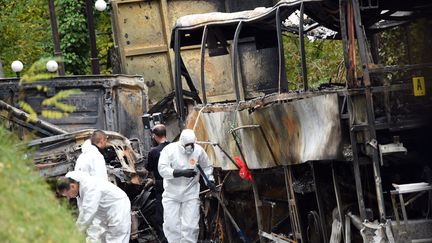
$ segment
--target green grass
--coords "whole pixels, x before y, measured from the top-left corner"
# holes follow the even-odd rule
[[[55,196],[53,192],[43,178],[38,175],[33,169],[33,165],[31,159],[31,154],[27,151],[25,146],[19,146],[20,141],[0,124],[0,242],[14,242],[12,243],[25,242],[85,242],[85,237],[76,228],[72,214],[65,203],[61,203]]]

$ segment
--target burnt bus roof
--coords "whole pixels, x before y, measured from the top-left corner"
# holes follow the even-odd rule
[[[276,13],[279,8],[280,19],[284,20],[290,15],[300,8],[302,3],[304,6],[304,13],[320,25],[336,32],[340,31],[339,6],[339,0],[282,0],[273,7],[267,8],[257,8],[252,10],[230,13],[215,12],[211,13],[187,15],[177,19],[171,35],[171,49],[174,45],[175,31],[181,31],[181,37],[180,46],[200,45],[202,38],[203,30],[205,26],[216,28],[221,32],[227,40],[233,39],[238,22],[243,22],[242,30],[240,34],[240,38],[251,37],[265,33],[265,31],[275,31],[276,27]],[[382,0],[374,5],[362,5],[362,0],[360,5],[362,20],[366,32],[376,32],[391,27],[403,24],[411,20],[418,18],[431,16],[432,12],[432,3],[427,0],[414,0],[410,1],[402,0]],[[309,29],[305,29],[306,34]]]

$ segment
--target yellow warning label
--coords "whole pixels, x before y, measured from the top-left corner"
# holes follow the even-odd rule
[[[414,96],[425,96],[426,92],[425,87],[425,82],[424,77],[413,77],[412,80],[413,84],[413,88]]]

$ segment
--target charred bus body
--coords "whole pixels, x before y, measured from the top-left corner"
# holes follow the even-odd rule
[[[169,110],[167,116],[178,115],[181,127],[194,128],[200,141],[215,164],[218,181],[223,185],[220,194],[238,227],[245,231],[248,239],[263,242],[337,242],[341,237],[346,242],[376,241],[403,242],[432,238],[430,217],[431,161],[429,153],[431,130],[431,88],[430,29],[431,4],[426,0],[404,1],[312,0],[279,2],[273,7],[233,13],[214,13],[179,17],[187,13],[202,13],[211,11],[230,12],[273,5],[274,1],[112,1],[115,35],[120,49],[122,73],[143,74],[150,94],[149,113]],[[42,122],[37,125],[21,123],[49,138],[34,141],[32,145],[42,144],[41,157],[36,162],[46,176],[59,175],[70,169],[81,144],[90,132],[77,130],[90,127],[117,131],[130,138],[138,138],[145,133],[139,118],[147,109],[143,80],[123,82],[104,77],[67,78],[51,85],[60,88],[64,85],[89,91],[90,102],[77,103],[84,110],[73,118],[87,124],[63,133],[70,125],[66,119],[55,126]],[[346,81],[343,85],[327,84],[321,89],[310,89],[307,66],[309,57],[304,52],[304,37],[321,25],[333,31],[332,38],[342,41]],[[200,239],[221,242],[240,242],[233,223],[213,198],[204,196]],[[403,49],[405,60],[389,65],[378,49],[389,44],[379,40],[378,35],[396,27],[409,29],[419,21],[430,28],[420,28],[416,36],[402,35],[399,47]],[[294,68],[285,65],[283,38],[285,31],[299,35],[299,44],[302,90],[290,90],[287,75]],[[118,159],[114,161],[114,174],[120,168],[127,172],[133,169],[137,154],[145,155],[147,149],[137,146],[134,153],[126,138],[113,133],[112,142],[115,153],[133,164]],[[9,83],[0,90],[3,99],[13,105],[16,84]],[[140,208],[148,208],[151,198],[144,190],[135,203]],[[287,26],[281,23],[293,13],[300,15],[298,26]],[[415,39],[424,41],[419,51],[414,48]],[[131,17],[143,9],[148,12],[138,18]],[[127,183],[137,179],[135,170]],[[160,10],[160,20],[154,21],[155,13]],[[309,23],[305,27],[303,15],[307,15]],[[253,181],[243,180],[249,172]],[[140,26],[152,26],[144,31]],[[169,51],[169,40],[174,52]],[[421,51],[421,58],[414,58]],[[173,24],[173,33],[168,32]],[[190,2],[198,4],[192,8]]]
[[[174,50],[176,101],[181,126],[193,128],[218,170],[219,182],[223,184],[221,193],[238,224],[253,240],[283,242],[338,242],[343,239],[347,242],[409,242],[413,240],[432,240],[430,215],[431,203],[431,161],[428,142],[431,135],[431,93],[430,80],[432,76],[431,58],[424,54],[415,59],[408,39],[401,41],[400,47],[408,49],[406,59],[397,65],[388,65],[382,60],[387,57],[377,50],[388,43],[379,43],[376,36],[397,26],[408,28],[418,21],[430,27],[432,6],[424,1],[354,1],[281,1],[273,7],[233,13],[216,13],[189,15],[178,19],[171,35],[171,46]],[[304,34],[321,25],[336,32],[334,36],[342,41],[347,82],[342,85],[313,90],[308,89],[307,60],[304,50]],[[282,34],[285,30],[299,34],[303,89],[295,91],[288,90],[286,74],[293,67],[284,67]],[[201,236],[227,242],[241,241],[232,226],[221,210],[206,215],[207,232]],[[252,173],[253,181],[244,181],[233,171],[242,167],[239,158]],[[300,17],[298,28],[283,26],[282,22],[297,10]],[[303,27],[303,14],[316,21],[308,28]],[[420,53],[428,53],[431,47],[426,36]],[[425,27],[422,35],[431,37],[430,28]],[[217,204],[208,203],[204,206],[218,208]],[[192,47],[200,54],[189,54]],[[183,92],[192,93],[186,100]]]

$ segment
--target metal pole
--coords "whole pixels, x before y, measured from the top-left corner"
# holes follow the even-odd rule
[[[201,76],[201,89],[203,100],[204,105],[208,104],[207,103],[206,93],[205,82],[205,67],[204,69],[205,61],[205,51],[207,39],[208,29],[208,25],[204,26],[202,39],[201,46],[201,62],[200,66]]]
[[[355,35],[354,30],[354,24],[353,9],[352,4],[349,0],[347,3],[347,19],[348,27],[347,31],[348,35],[348,46],[349,64],[349,68],[347,69],[347,73],[348,87],[351,88],[356,87],[358,86],[356,68],[357,65],[356,56]]]
[[[346,0],[340,0],[339,5],[340,26],[341,32],[340,30],[342,40],[343,50],[344,62],[346,70],[349,70],[350,66],[349,49],[348,43],[347,28],[347,22],[346,15],[347,5]],[[348,74],[347,77],[348,79]],[[350,82],[352,81],[347,81]]]
[[[231,223],[234,227],[239,236],[242,241],[248,243],[249,241],[246,236],[243,230],[240,229],[240,228],[227,208],[219,195],[217,191],[213,194],[215,196],[223,210],[224,210],[224,212],[228,217]],[[210,182],[207,176],[202,168],[198,162],[196,165],[196,167],[200,173],[204,180],[207,184],[207,186]]]
[[[0,101],[0,111],[4,110],[8,112],[10,117],[12,118],[16,118],[19,120],[32,125],[45,131],[53,135],[65,134],[68,132],[55,125],[45,121],[36,118],[34,119],[30,118],[29,114],[13,106],[12,106],[1,100]]]
[[[180,129],[183,129],[185,120],[184,109],[183,92],[181,74],[181,69],[180,48],[180,36],[178,28],[174,33],[174,50],[175,72],[175,88],[176,100],[179,117],[180,117],[179,124]]]
[[[90,44],[91,58],[92,74],[100,74],[99,63],[98,56],[97,58],[98,53],[96,45],[96,40],[94,23],[93,16],[93,5],[91,0],[86,0],[85,2],[87,18],[87,23],[89,35]]]
[[[259,192],[257,184],[255,180],[252,180],[251,182],[252,186],[255,204],[257,220],[257,224],[259,232],[263,231],[262,221],[261,210],[262,206],[262,202],[259,197]],[[260,243],[264,243],[265,242],[263,237],[261,236],[263,235],[259,235],[259,241]]]
[[[285,67],[284,55],[283,44],[281,26],[280,12],[280,8],[277,8],[276,13],[276,26],[278,45],[278,91],[279,95],[282,91],[286,92],[287,90],[287,84],[285,80],[286,80]]]
[[[56,15],[55,10],[54,0],[48,0],[49,9],[50,15],[51,28],[52,32],[54,47],[54,54],[55,56],[61,58],[58,62],[58,72],[60,76],[64,76],[65,74],[64,64],[62,58],[62,52],[60,46],[60,40],[58,31]]]
[[[232,76],[234,84],[235,91],[236,97],[236,102],[239,103],[241,98],[240,95],[240,90],[238,80],[237,68],[238,54],[238,42],[239,36],[242,26],[243,22],[241,21],[240,21],[237,26],[234,37],[233,41],[232,63],[231,62],[232,67]]]
[[[263,231],[262,220],[261,211],[262,203],[259,197],[258,187],[257,186],[255,180],[251,181],[252,186],[255,204],[256,213],[258,230],[259,232]],[[248,168],[247,162],[245,158],[244,154],[238,141],[234,130],[233,132],[232,130],[231,135],[233,136],[234,140],[242,158],[245,163],[247,168]],[[262,235],[259,235],[260,242],[263,243],[264,239]]]
[[[304,28],[303,24],[304,20],[304,4],[302,1],[300,8],[300,13],[299,32],[300,50],[301,58],[302,74],[304,90],[307,91],[308,89],[307,69],[306,62],[305,50],[304,43]]]
[[[334,165],[334,161],[331,162],[332,175],[334,188],[337,206],[340,220],[342,227],[342,233],[343,237],[345,237],[344,224],[344,220],[342,212],[342,203],[339,186],[335,171]]]
[[[329,239],[327,236],[328,235],[327,232],[325,224],[325,218],[323,204],[322,199],[320,195],[322,195],[322,192],[319,183],[317,183],[317,178],[318,176],[316,172],[315,171],[315,167],[313,164],[313,162],[310,163],[312,175],[315,187],[315,195],[318,208],[319,215],[320,219],[320,227],[322,232],[323,242],[326,243],[327,243]]]
[[[353,0],[353,12],[355,21],[355,25],[356,35],[358,40],[358,44],[360,53],[360,58],[362,63],[363,79],[365,87],[366,109],[367,113],[367,117],[369,129],[369,137],[370,142],[376,141],[375,117],[374,112],[373,99],[371,91],[371,84],[368,66],[368,60],[367,53],[369,53],[366,42],[367,41],[365,36],[364,31],[362,24],[359,4],[357,0]],[[385,221],[385,210],[383,194],[382,186],[381,182],[380,169],[378,155],[378,151],[376,145],[372,147],[372,152],[373,168],[375,185],[377,197],[380,220]]]
[[[291,227],[295,238],[300,240],[300,242],[303,242],[304,236],[301,226],[301,218],[300,220],[297,204],[297,202],[293,188],[292,183],[293,174],[291,166],[285,166],[287,165],[283,166],[284,170],[285,183],[285,187],[287,191],[287,195],[290,218]]]
[[[237,131],[237,130],[249,128],[258,128],[260,130],[261,134],[263,137],[267,147],[273,159],[275,164],[279,164],[278,163],[276,159],[275,155],[272,150],[269,142],[262,127],[259,125],[243,125],[245,126],[240,126],[235,128],[230,131],[233,133]],[[235,136],[234,137],[235,139]]]
[[[353,169],[356,188],[357,197],[359,209],[360,216],[363,220],[366,219],[366,212],[365,207],[362,187],[362,183],[360,169],[358,154],[358,151],[356,135],[352,128],[352,127],[355,122],[353,116],[354,112],[355,112],[352,106],[352,103],[351,98],[348,94],[347,98],[347,102],[348,114],[350,114],[349,118],[350,126],[350,140],[352,148],[353,160],[353,164],[352,162]]]
[[[356,75],[355,68],[356,64],[355,53],[355,43],[354,26],[354,21],[352,5],[351,1],[341,0],[340,3],[341,11],[340,9],[341,29],[342,33],[343,43],[347,43],[344,47],[344,57],[346,58],[345,63],[347,70],[347,77],[348,87],[351,88],[356,87]],[[354,175],[359,210],[360,216],[362,220],[366,219],[366,211],[364,201],[360,168],[358,154],[357,139],[356,134],[352,128],[355,124],[355,120],[353,115],[355,111],[353,107],[351,96],[349,94],[346,96],[347,100],[347,107],[349,116],[350,128],[350,140],[352,148],[353,158],[353,163],[352,163]],[[347,16],[345,19],[345,9]],[[348,26],[345,26],[347,22]],[[345,57],[346,54],[349,57]]]
[[[351,218],[346,216],[345,217],[345,243],[351,243]]]

